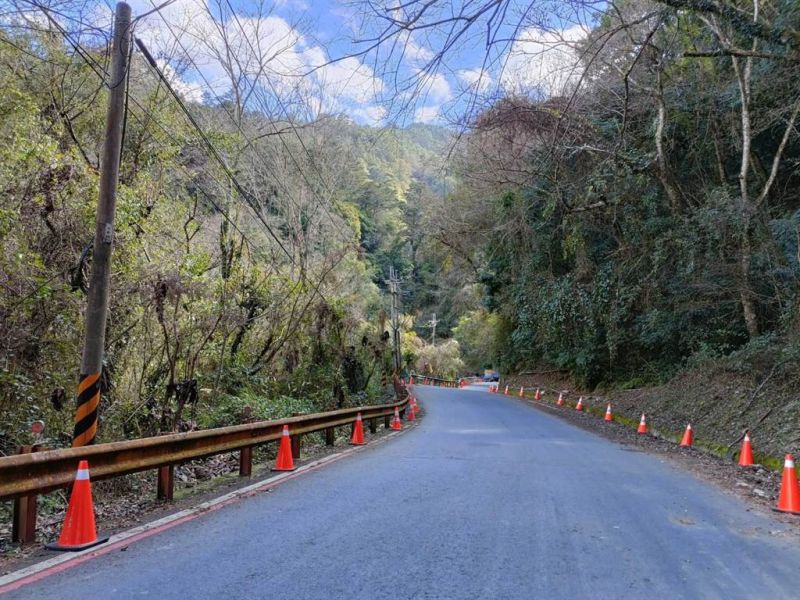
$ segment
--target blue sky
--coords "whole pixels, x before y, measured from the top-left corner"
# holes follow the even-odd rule
[[[352,42],[374,31],[375,21],[370,21],[353,2],[330,0],[229,0],[177,0],[158,14],[147,15],[136,31],[163,60],[164,69],[171,70],[179,88],[188,100],[209,102],[230,92],[232,71],[240,73],[254,92],[249,97],[250,107],[267,111],[276,110],[275,97],[302,117],[311,118],[321,113],[344,113],[361,123],[379,126],[393,121],[402,124],[417,122],[447,124],[468,110],[470,102],[512,91],[551,96],[572,79],[576,60],[574,42],[585,36],[587,25],[580,26],[574,18],[553,12],[527,16],[526,26],[516,33],[517,41],[493,45],[491,64],[484,70],[486,48],[485,29],[474,29],[431,73],[423,71],[442,39],[435,34],[415,33],[398,38],[391,54],[389,43],[367,56],[350,56],[361,47]],[[135,15],[145,14],[164,0],[129,0]],[[226,64],[223,40],[233,47],[234,61]],[[557,8],[562,4],[557,0],[548,0]],[[194,63],[183,60],[188,53]],[[500,36],[511,36],[508,28]],[[519,15],[507,19],[516,23]],[[521,1],[520,10],[529,4]],[[340,61],[328,64],[333,57]]]

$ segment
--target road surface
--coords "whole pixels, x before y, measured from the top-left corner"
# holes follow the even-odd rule
[[[420,425],[402,436],[285,483],[269,493],[252,497],[10,593],[7,598],[75,600],[135,598],[236,599],[278,598],[307,599],[431,599],[776,598],[800,598],[800,543],[768,516],[749,511],[743,502],[649,455],[608,442],[516,400],[475,390],[456,390],[416,386],[419,397],[427,413]]]

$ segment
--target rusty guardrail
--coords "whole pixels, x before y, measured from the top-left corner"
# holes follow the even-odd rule
[[[396,406],[403,410],[408,402],[407,398],[398,402],[373,406],[365,406],[299,416],[279,420],[256,422],[247,424],[81,447],[39,451],[0,458],[0,501],[44,493],[72,484],[78,462],[83,459],[88,460],[93,480],[105,479],[141,471],[171,466],[192,460],[232,451],[250,449],[255,446],[280,439],[284,423],[288,424],[294,441],[305,434],[355,423],[357,413],[361,412],[364,421],[392,415]],[[326,437],[329,444],[333,442],[331,435]]]
[[[431,385],[443,387],[449,387],[453,388],[458,387],[459,381],[457,380],[452,380],[431,376],[427,376],[419,374],[412,374],[412,377],[416,383],[424,385]]]

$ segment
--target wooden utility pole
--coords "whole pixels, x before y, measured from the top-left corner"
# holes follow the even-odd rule
[[[432,329],[432,346],[436,347],[435,346],[436,332],[436,327],[439,321],[438,321],[436,317],[436,313],[433,313],[432,319],[428,322],[428,324]]]
[[[131,40],[131,7],[120,1],[116,6],[112,53],[112,74],[108,84],[109,92],[105,138],[101,165],[98,206],[96,216],[96,228],[93,248],[92,269],[87,304],[85,334],[75,417],[73,446],[85,446],[93,443],[96,435],[100,397],[100,381],[103,361],[110,280],[110,262],[113,244],[115,207],[122,141],[128,66]]]
[[[401,366],[400,334],[399,329],[398,300],[400,292],[400,281],[396,276],[394,268],[390,267],[389,279],[385,281],[388,285],[391,296],[391,322],[393,333],[393,364],[395,373],[399,375]]]

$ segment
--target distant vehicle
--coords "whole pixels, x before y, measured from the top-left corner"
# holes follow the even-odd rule
[[[492,373],[486,373],[482,378],[484,382],[495,382],[499,381],[499,374],[495,372],[490,372]]]

